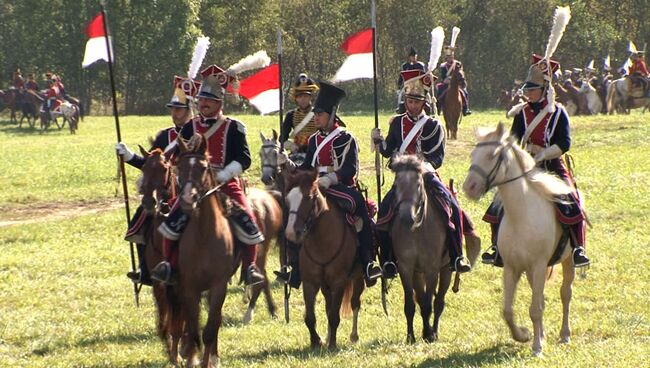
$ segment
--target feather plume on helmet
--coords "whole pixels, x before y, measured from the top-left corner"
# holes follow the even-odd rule
[[[555,112],[555,91],[552,83],[553,74],[560,68],[560,64],[556,61],[551,59],[562,37],[571,16],[570,8],[568,7],[557,7],[554,14],[553,20],[553,24],[544,55],[545,56],[533,55],[532,64],[529,69],[527,77],[522,89],[547,88],[547,99],[549,107],[549,112]]]
[[[302,94],[307,94],[313,97],[319,90],[319,86],[305,73],[301,73],[296,80],[289,90],[288,96],[289,100],[295,103],[296,101],[295,99],[297,95]]]

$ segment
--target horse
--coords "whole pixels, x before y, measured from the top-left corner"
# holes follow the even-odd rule
[[[568,115],[573,116],[578,112],[578,107],[569,93],[561,84],[557,83],[553,86],[556,93],[556,101],[560,103],[564,106],[566,110]]]
[[[359,339],[357,326],[360,307],[360,297],[365,287],[360,264],[356,263],[358,243],[356,232],[346,221],[344,212],[321,192],[317,183],[318,171],[297,171],[288,179],[286,200],[290,211],[286,228],[286,235],[289,240],[302,244],[299,256],[305,308],[305,322],[310,334],[310,343],[312,350],[321,347],[323,343],[316,330],[315,301],[319,289],[325,298],[328,323],[328,349],[335,350],[337,346],[337,329],[340,322],[340,310],[345,316],[352,309],[353,315],[352,332],[349,339],[355,344]]]
[[[208,290],[208,317],[202,333],[204,348],[202,367],[208,367],[219,364],[218,334],[222,321],[222,308],[225,300],[228,282],[239,264],[239,256],[235,249],[233,236],[221,202],[212,189],[217,187],[208,164],[208,155],[206,138],[202,137],[192,150],[182,140],[178,140],[179,154],[177,159],[178,175],[181,191],[179,197],[181,209],[191,217],[179,241],[178,274],[178,282],[173,288],[175,293],[179,296],[185,319],[185,330],[186,338],[182,355],[187,359],[187,366],[195,367],[196,361],[195,356],[200,345],[199,334],[199,316],[201,295],[203,291]]]
[[[571,99],[575,103],[577,107],[576,111],[576,115],[585,115],[589,113],[588,104],[587,98],[584,93],[582,93],[580,89],[572,84],[566,84],[565,88]]]
[[[567,195],[573,190],[560,179],[535,167],[535,161],[527,152],[514,142],[516,138],[508,137],[503,125],[499,123],[497,129],[486,134],[477,131],[478,142],[471,154],[471,165],[462,189],[470,199],[477,200],[492,188],[496,187],[504,208],[504,214],[498,233],[498,247],[504,263],[504,285],[503,316],[514,339],[519,342],[526,342],[530,340],[530,333],[527,328],[516,325],[514,317],[513,306],[516,287],[521,275],[525,272],[532,291],[532,299],[529,310],[530,317],[533,323],[534,336],[532,347],[533,354],[537,356],[541,355],[545,334],[542,320],[545,305],[544,298],[545,282],[552,269],[548,265],[563,234],[562,226],[556,217],[554,201],[557,196]],[[575,276],[570,247],[566,247],[560,256],[563,272],[563,279],[560,291],[563,308],[562,326],[560,332],[561,342],[566,343],[570,342],[569,312],[572,290],[572,284]]]
[[[43,99],[38,93],[32,90],[27,90],[24,96],[21,108],[22,114],[21,118],[19,121],[19,128],[22,127],[22,123],[25,118],[27,118],[27,122],[30,128],[34,127],[39,115],[40,106],[42,105]]]
[[[609,114],[613,114],[616,111],[624,113],[629,113],[631,108],[639,108],[650,109],[650,96],[632,97],[628,98],[629,94],[630,83],[627,76],[613,81],[609,85],[607,91],[607,110]]]
[[[445,122],[447,136],[452,140],[457,139],[457,131],[462,119],[462,98],[460,88],[460,84],[464,76],[460,68],[455,68],[450,75],[450,82],[448,87],[444,93],[444,97],[441,105]]]
[[[20,93],[17,89],[11,88],[2,92],[1,90],[0,98],[2,98],[3,103],[4,107],[8,107],[10,111],[10,122],[17,122],[16,113],[18,106],[18,94]]]
[[[600,97],[596,89],[590,84],[588,80],[584,80],[579,90],[587,99],[587,110],[591,115],[595,115],[601,112],[603,105]]]
[[[150,270],[157,264],[164,259],[162,248],[162,235],[156,230],[163,221],[165,216],[161,205],[176,196],[176,178],[170,162],[166,160],[163,152],[158,149],[149,152],[140,146],[140,151],[145,160],[142,170],[142,179],[139,186],[139,191],[142,196],[142,205],[145,212],[148,216],[152,216],[151,226],[147,228],[145,237],[146,241],[145,256],[147,266]],[[165,347],[170,363],[178,365],[179,343],[183,334],[184,322],[180,304],[177,298],[173,295],[173,288],[167,288],[161,283],[154,280],[152,290],[157,310],[157,332]]]
[[[414,343],[413,319],[415,312],[415,299],[419,305],[423,323],[422,338],[428,342],[435,342],[438,338],[439,321],[445,306],[445,296],[449,288],[452,276],[449,266],[449,258],[446,244],[447,238],[447,220],[443,218],[433,202],[426,193],[423,175],[426,171],[423,161],[415,155],[401,155],[393,158],[389,168],[395,173],[395,187],[396,219],[389,225],[395,255],[404,292],[404,310],[407,322],[407,343]],[[433,305],[434,313],[433,327],[429,324]],[[435,303],[432,302],[435,294]]]

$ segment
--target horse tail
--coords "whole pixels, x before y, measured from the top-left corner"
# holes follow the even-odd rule
[[[85,115],[85,111],[84,104],[80,102],[79,102],[77,106],[78,106],[80,118],[82,122],[83,120]]]
[[[354,290],[354,284],[353,279],[349,279],[347,283],[346,287],[344,291],[342,303],[340,308],[340,312],[343,317],[346,318],[350,317],[352,313],[351,301]]]
[[[607,95],[606,99],[607,103],[607,113],[611,114],[613,113],[614,103],[614,97],[616,93],[616,87],[615,82],[613,82],[608,85],[607,91]]]

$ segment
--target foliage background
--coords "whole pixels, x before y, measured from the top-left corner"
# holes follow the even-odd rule
[[[197,34],[211,37],[212,45],[204,62],[226,67],[253,52],[263,48],[276,60],[276,30],[281,27],[284,41],[283,78],[285,87],[303,70],[316,78],[329,79],[346,58],[339,46],[346,36],[370,25],[370,0],[238,0],[159,0],[153,1],[109,0],[107,5],[111,31],[115,39],[116,69],[120,108],[126,114],[164,114],[164,104],[171,94],[171,82],[174,74],[185,75]],[[415,46],[426,63],[429,56],[429,33],[434,26],[443,25],[449,41],[452,26],[460,26],[457,56],[465,64],[474,105],[480,107],[493,106],[500,88],[510,88],[514,78],[524,78],[530,54],[543,52],[550,29],[555,5],[571,5],[573,17],[555,55],[565,68],[583,67],[593,58],[600,67],[602,58],[612,55],[612,66],[619,67],[627,56],[627,41],[632,38],[640,49],[650,40],[648,21],[650,0],[588,0],[566,1],[544,0],[459,0],[452,2],[425,0],[377,0],[379,100],[383,106],[392,105],[395,99],[397,73],[409,46]],[[0,88],[7,88],[14,70],[20,67],[24,74],[33,72],[40,76],[49,70],[61,75],[69,92],[95,104],[93,113],[110,113],[108,99],[110,95],[106,67],[101,63],[84,70],[80,66],[86,40],[84,27],[99,10],[98,0],[0,0]],[[348,108],[364,112],[372,109],[372,84],[366,80],[344,83],[348,93]]]

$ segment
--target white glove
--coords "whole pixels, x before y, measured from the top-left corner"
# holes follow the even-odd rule
[[[328,189],[331,185],[336,184],[338,183],[338,179],[335,173],[329,173],[329,174],[322,176],[318,178],[318,186],[322,189]]]
[[[224,169],[217,172],[216,176],[216,180],[220,183],[224,183],[235,177],[239,175],[243,172],[243,168],[241,164],[237,161],[233,161],[227,165]]]
[[[130,150],[126,144],[122,142],[118,142],[115,146],[116,151],[118,155],[122,156],[123,160],[128,162],[129,161],[135,156],[134,152]]]
[[[282,165],[286,164],[289,160],[287,153],[283,151],[282,151],[278,153],[277,160],[277,165],[281,166]]]
[[[528,152],[535,157],[538,154],[545,149],[544,148],[544,147],[534,144],[529,144],[527,148]]]
[[[381,133],[381,129],[379,128],[373,128],[371,132],[371,139],[372,139],[374,144],[380,144],[384,139],[384,138]]]
[[[289,140],[285,142],[284,143],[283,147],[287,150],[293,152],[297,150],[298,148],[298,147],[293,141],[289,141]]]
[[[559,157],[562,156],[563,152],[559,146],[557,145],[553,145],[543,150],[542,150],[536,154],[534,158],[536,162],[541,162],[541,161],[554,159]]]

